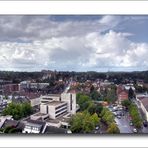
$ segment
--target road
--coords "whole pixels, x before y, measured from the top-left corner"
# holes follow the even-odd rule
[[[128,115],[126,113],[126,115],[121,117],[121,119],[119,119],[116,117],[115,116],[115,120],[117,124],[120,131],[120,133],[133,133],[133,126],[130,126],[129,123]]]

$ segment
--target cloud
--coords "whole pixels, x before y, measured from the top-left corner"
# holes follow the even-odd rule
[[[142,70],[148,68],[148,44],[144,42],[135,42],[130,40],[130,37],[136,35],[129,31],[123,32],[116,30],[122,23],[130,19],[130,17],[114,16],[103,16],[100,18],[92,20],[87,19],[83,20],[76,20],[69,19],[58,21],[49,16],[0,16],[0,32],[1,30],[0,39],[0,64],[1,70],[33,71],[45,69],[49,69],[83,71],[93,70],[100,71],[107,71],[108,69],[115,70]]]
[[[90,33],[84,36],[78,37],[58,37],[49,39],[42,41],[35,41],[31,43],[21,43],[1,42],[0,45],[0,66],[6,67],[13,70],[35,70],[48,69],[69,70],[83,71],[95,69],[99,71],[102,67],[107,69],[111,67],[118,68],[123,67],[123,68],[143,66],[148,66],[148,61],[147,57],[148,51],[148,44],[144,43],[136,43],[132,42],[122,33],[118,33],[111,30],[105,34],[97,33],[99,32]]]

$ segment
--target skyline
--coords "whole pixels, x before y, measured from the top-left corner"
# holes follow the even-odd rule
[[[148,70],[148,37],[147,39],[148,32],[147,28],[148,22],[148,16],[116,15],[82,15],[63,15],[65,16],[60,15],[32,16],[28,15],[24,16],[19,15],[15,16],[9,15],[4,16],[0,15],[0,32],[1,30],[0,39],[0,70],[11,71],[40,71],[43,69],[47,69],[61,71],[96,71],[100,72],[113,71],[143,71]]]

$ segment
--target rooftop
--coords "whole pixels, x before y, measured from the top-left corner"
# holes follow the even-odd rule
[[[40,128],[44,126],[46,123],[42,121],[36,120],[28,120],[26,124],[26,125],[33,126]]]
[[[45,134],[62,134],[67,133],[67,130],[62,128],[58,128],[51,126],[47,126],[45,132]]]
[[[17,126],[19,122],[15,120],[9,120],[7,118],[2,126],[2,128],[9,127],[11,126],[16,127]]]
[[[146,110],[148,111],[148,98],[143,98],[141,101]]]
[[[51,97],[53,96],[54,97],[60,97],[62,95],[60,94],[49,94],[46,96]]]
[[[54,101],[46,103],[49,105],[53,105],[54,106],[59,105],[64,103],[66,102],[57,101]]]

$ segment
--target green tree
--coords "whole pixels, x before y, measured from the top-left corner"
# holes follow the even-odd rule
[[[129,99],[133,99],[134,95],[134,92],[132,88],[130,86],[129,92],[128,90],[128,95]]]
[[[100,124],[100,119],[96,113],[95,113],[91,116],[91,120],[94,122],[95,126]]]
[[[70,122],[71,128],[70,128],[73,133],[89,133],[95,129],[95,126],[99,124],[100,123],[100,119],[98,118],[97,114],[95,114],[91,115],[89,112],[85,111],[84,112],[80,112],[75,115],[72,117]]]
[[[135,104],[131,104],[129,108],[129,112],[133,122],[134,126],[138,128],[141,128],[142,124],[142,120],[137,107]]]
[[[120,131],[116,124],[115,123],[111,123],[108,128],[107,131],[107,133],[112,134],[116,134],[120,133]]]
[[[28,103],[21,103],[23,104],[19,103],[12,103],[14,102],[11,103],[6,107],[2,113],[4,115],[12,115],[15,120],[18,120],[31,114],[32,112],[32,108],[30,104]]]
[[[114,115],[112,114],[113,113],[108,110],[110,109],[104,108],[103,109],[100,115],[103,122],[107,124],[108,125],[113,122],[114,122]]]
[[[128,108],[131,104],[131,102],[129,100],[125,100],[121,102],[122,106],[124,106]]]
[[[98,100],[100,98],[100,94],[95,90],[91,92],[93,93],[90,94],[91,99],[94,100]]]

